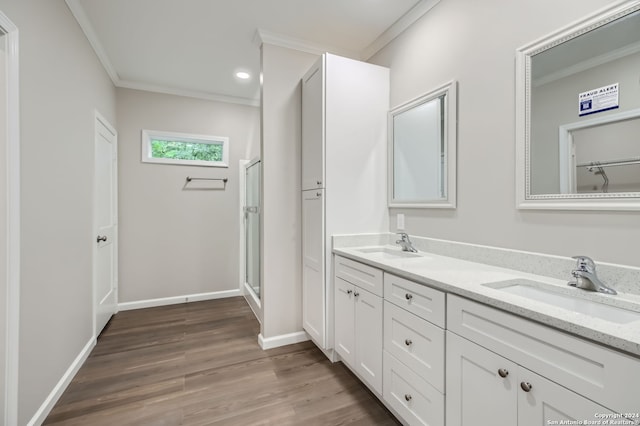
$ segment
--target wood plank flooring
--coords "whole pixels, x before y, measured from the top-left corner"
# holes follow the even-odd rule
[[[400,424],[348,369],[340,363],[333,364],[310,342],[263,351],[256,342],[260,326],[242,297],[233,298],[121,312],[114,316],[100,337],[93,351],[45,421],[46,425],[118,426],[123,425],[223,425],[227,426],[272,425],[396,425]]]

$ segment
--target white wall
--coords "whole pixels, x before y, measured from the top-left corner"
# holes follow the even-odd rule
[[[117,89],[117,108],[119,139],[119,303],[239,289],[239,199],[238,164],[240,159],[251,159],[259,154],[259,108],[125,89]],[[230,156],[228,168],[220,168],[141,163],[141,129],[221,136],[229,137]],[[198,177],[229,178],[225,190],[185,190],[184,185],[186,176]],[[189,187],[212,187],[219,184],[194,182]]]
[[[260,332],[265,339],[302,330],[301,296],[301,126],[301,78],[317,59],[316,55],[266,44],[262,48],[262,168],[263,201],[262,232],[262,260],[263,320]]]
[[[640,238],[640,214],[633,212],[585,212],[525,211],[515,209],[514,165],[515,49],[611,3],[607,0],[528,1],[490,0],[480,2],[465,0],[447,0],[440,3],[413,26],[374,57],[371,62],[391,67],[391,105],[395,106],[452,79],[458,79],[458,208],[454,210],[391,210],[391,230],[395,230],[395,214],[406,214],[406,229],[410,234],[567,256],[578,254],[590,255],[596,260],[640,266],[636,243]]]
[[[94,142],[94,108],[98,110],[115,125],[115,92],[111,82],[63,0],[0,0],[0,8],[18,27],[20,34],[20,91],[21,111],[22,185],[22,249],[20,325],[19,424],[24,425],[30,420],[76,357],[92,337],[92,247],[95,239],[92,224],[92,189]]]

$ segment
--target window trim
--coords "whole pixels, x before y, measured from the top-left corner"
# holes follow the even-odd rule
[[[229,168],[229,138],[220,136],[192,134],[173,132],[151,130],[143,129],[141,141],[142,149],[142,162],[147,163],[168,164],[194,166],[217,167]],[[217,161],[192,160],[178,159],[158,158],[152,157],[151,140],[158,139],[178,142],[212,144],[222,145],[222,161]]]

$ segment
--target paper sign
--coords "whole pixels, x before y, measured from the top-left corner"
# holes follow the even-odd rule
[[[610,85],[587,91],[579,94],[579,116],[582,116],[605,111],[618,108],[619,106],[619,83],[615,83]]]

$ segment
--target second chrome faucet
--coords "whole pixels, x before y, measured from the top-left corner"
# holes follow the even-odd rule
[[[596,266],[594,261],[590,258],[586,256],[573,256],[577,261],[576,269],[571,272],[572,276],[577,280],[568,282],[568,284],[575,287],[590,291],[594,291],[606,294],[614,295],[618,294],[614,289],[604,284],[596,275]]]

